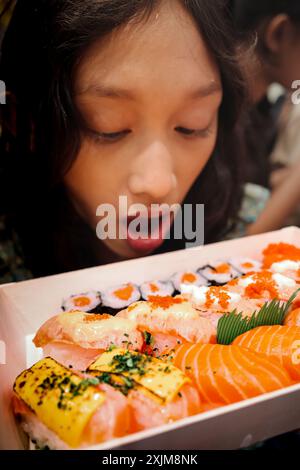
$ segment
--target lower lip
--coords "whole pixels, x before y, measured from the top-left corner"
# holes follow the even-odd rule
[[[129,230],[127,228],[127,242],[130,247],[135,251],[141,253],[146,253],[151,252],[155,250],[161,246],[170,227],[168,218],[165,220],[160,220],[159,227],[156,234],[155,238],[133,239],[131,235]]]

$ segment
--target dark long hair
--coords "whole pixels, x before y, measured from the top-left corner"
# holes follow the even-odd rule
[[[37,275],[82,267],[85,263],[76,263],[76,253],[70,253],[67,263],[66,246],[61,241],[61,251],[55,240],[62,240],[67,217],[65,211],[65,195],[62,183],[64,176],[76,158],[80,145],[80,125],[73,98],[73,86],[74,70],[90,44],[133,19],[142,21],[150,14],[161,0],[18,0],[12,20],[4,39],[0,69],[0,78],[5,81],[8,93],[6,106],[2,107],[2,124],[1,153],[7,175],[3,193],[10,210],[15,214],[24,243],[28,260]],[[218,64],[221,73],[224,95],[220,111],[218,143],[211,159],[186,198],[193,203],[205,203],[206,242],[218,239],[238,209],[240,198],[240,180],[239,171],[242,157],[241,148],[237,143],[237,124],[245,93],[242,76],[235,54],[235,41],[227,9],[227,2],[223,0],[179,0],[193,18]]]
[[[255,29],[262,20],[267,18],[271,18],[276,15],[283,13],[288,15],[292,21],[300,21],[300,2],[297,0],[231,0],[233,13],[238,31],[245,32]]]

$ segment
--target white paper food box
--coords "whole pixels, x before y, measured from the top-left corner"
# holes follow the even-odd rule
[[[10,399],[12,387],[15,377],[23,370],[39,359],[40,352],[32,344],[32,336],[45,320],[59,312],[62,299],[70,295],[95,289],[99,290],[125,282],[131,281],[138,284],[151,279],[166,279],[175,272],[186,269],[196,269],[210,260],[235,256],[244,256],[259,259],[262,251],[269,243],[285,242],[300,245],[300,229],[291,227],[276,232],[230,241],[119,263],[18,283],[4,285],[0,287],[0,391],[0,418],[1,422],[0,437],[0,449],[19,449],[28,448],[28,440],[20,431],[14,419],[11,409]],[[138,433],[97,446],[92,449],[177,449],[236,449],[254,444],[259,441],[300,428],[300,384],[288,388],[197,415],[169,425]]]

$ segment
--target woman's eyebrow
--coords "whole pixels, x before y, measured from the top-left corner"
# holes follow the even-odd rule
[[[99,85],[91,85],[81,90],[76,93],[77,96],[87,94],[91,94],[96,95],[103,98],[117,98],[131,100],[136,100],[138,97],[138,92],[130,90],[125,88],[108,86],[103,86]],[[222,92],[221,84],[215,81],[212,81],[209,83],[201,86],[193,90],[186,93],[186,99],[193,99],[204,98],[211,95]]]

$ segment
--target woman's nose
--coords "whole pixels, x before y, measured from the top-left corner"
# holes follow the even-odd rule
[[[168,149],[163,143],[157,141],[149,145],[136,160],[129,179],[129,188],[132,194],[138,195],[139,194],[145,193],[155,199],[164,199],[173,190],[177,183],[176,177],[173,171],[172,157]]]

